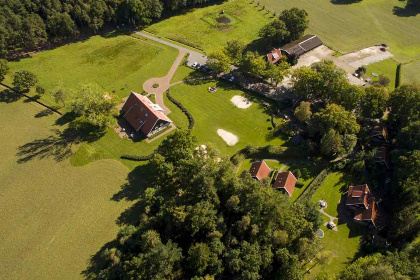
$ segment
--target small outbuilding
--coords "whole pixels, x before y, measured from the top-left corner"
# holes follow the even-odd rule
[[[282,57],[281,50],[279,49],[274,48],[271,52],[266,55],[266,60],[271,63],[274,64],[278,62],[281,58]]]
[[[292,196],[295,186],[297,182],[297,179],[290,170],[285,172],[280,172],[278,173],[274,182],[273,187],[274,189],[279,190],[286,192],[289,196]]]
[[[285,54],[289,57],[298,58],[302,55],[314,49],[319,46],[323,45],[323,42],[315,35],[307,35],[303,37],[290,43],[285,45],[281,48],[281,52]]]
[[[252,177],[257,180],[260,181],[265,178],[268,177],[271,171],[270,167],[262,160],[263,161],[257,161],[253,162],[249,171]]]

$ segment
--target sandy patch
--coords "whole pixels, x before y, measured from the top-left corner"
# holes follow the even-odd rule
[[[217,132],[220,137],[230,146],[234,146],[238,141],[239,140],[237,136],[229,132],[222,129],[218,129]]]
[[[242,96],[236,95],[231,98],[231,102],[236,106],[239,108],[244,109],[245,109],[251,106],[252,104],[248,99]]]

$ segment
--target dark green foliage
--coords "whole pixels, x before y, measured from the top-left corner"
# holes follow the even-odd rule
[[[0,59],[0,82],[2,82],[9,71],[9,68],[7,64],[7,61],[3,59]]]
[[[146,161],[152,159],[155,154],[155,152],[152,153],[146,156],[139,156],[126,154],[121,156],[121,159],[124,159],[136,161]]]
[[[397,65],[396,75],[395,84],[395,88],[398,88],[400,86],[402,74],[401,72],[402,70],[402,65],[401,63]]]
[[[193,129],[195,124],[194,119],[190,112],[178,101],[173,98],[170,94],[169,89],[166,93],[169,100],[175,104],[176,106],[180,108],[183,113],[187,116],[189,122],[189,126],[188,129]]]
[[[361,112],[362,116],[366,118],[379,118],[383,115],[386,108],[389,97],[388,90],[385,88],[369,87],[365,89],[365,94],[362,96],[360,104]]]
[[[287,29],[290,33],[289,41],[292,41],[297,39],[301,37],[302,36],[309,25],[309,21],[307,18],[308,14],[305,10],[296,8],[293,8],[289,9],[283,10],[279,17],[279,19],[285,23]]]
[[[13,83],[14,89],[18,91],[19,92],[25,92],[29,91],[31,87],[35,86],[37,82],[37,78],[35,74],[31,72],[25,70],[21,70],[23,71],[16,72],[13,77]]]
[[[149,167],[152,177],[147,183],[148,188],[139,196],[141,208],[136,208],[137,226],[123,227],[118,237],[118,243],[103,254],[105,265],[100,268],[98,275],[104,275],[101,279],[212,279],[284,279],[285,275],[290,279],[302,279],[298,255],[300,248],[296,245],[302,237],[312,243],[315,231],[320,226],[320,214],[312,204],[290,203],[289,199],[282,193],[263,186],[249,177],[239,178],[231,171],[233,167],[229,161],[218,162],[211,152],[204,157],[195,150],[197,144],[195,139],[188,130],[178,130],[161,143],[157,154],[151,159]]]

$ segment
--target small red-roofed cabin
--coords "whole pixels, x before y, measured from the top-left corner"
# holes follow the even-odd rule
[[[253,162],[249,171],[252,177],[260,181],[265,178],[268,177],[271,171],[270,167],[263,161],[257,161]]]
[[[368,200],[368,206],[366,209],[362,208],[355,210],[355,213],[354,220],[366,223],[370,225],[376,226],[377,212],[377,210],[376,201],[374,197],[370,197]]]
[[[271,63],[274,64],[278,62],[281,58],[282,57],[281,50],[279,49],[275,49],[274,47],[271,52],[266,55],[266,60]]]
[[[351,186],[349,187],[347,199],[346,204],[348,206],[353,206],[355,207],[367,209],[368,207],[368,201],[371,196],[371,193],[369,188],[367,184],[356,186]]]
[[[158,132],[169,126],[172,122],[164,113],[163,109],[159,105],[155,104],[146,97],[140,94],[132,92],[128,98],[122,108],[122,113],[125,120],[134,128],[135,132],[139,132],[143,133],[147,138]]]
[[[281,190],[286,192],[289,196],[292,196],[297,180],[296,178],[291,171],[286,171],[288,172],[282,172],[278,173],[274,182],[273,188],[277,190]]]

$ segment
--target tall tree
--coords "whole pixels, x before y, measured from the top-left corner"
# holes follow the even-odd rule
[[[7,74],[8,74],[9,70],[9,67],[7,61],[3,59],[0,59],[0,82],[2,82]]]
[[[320,110],[318,113],[314,114],[314,118],[315,123],[319,124],[322,130],[325,131],[332,129],[336,130],[339,134],[354,134],[358,133],[360,129],[360,125],[357,123],[356,118],[353,112],[346,111],[343,107],[335,104],[331,104],[326,106],[326,108]]]
[[[309,21],[307,18],[308,14],[305,10],[296,8],[293,8],[289,9],[283,10],[279,17],[280,20],[283,21],[286,27],[290,34],[289,36],[289,40],[293,41],[301,37],[302,36],[309,25]]]
[[[207,65],[213,70],[217,73],[226,73],[230,71],[229,57],[228,56],[222,49],[219,49],[209,54],[208,59]]]
[[[365,93],[361,100],[361,113],[363,117],[368,118],[381,118],[386,108],[389,97],[388,89],[381,87],[382,88],[374,87],[369,87],[365,89]]]
[[[16,90],[21,92],[25,92],[29,91],[31,87],[35,86],[38,81],[36,75],[29,71],[23,70],[15,73],[13,77],[13,85]]]
[[[262,27],[262,28],[259,33],[259,34],[271,47],[275,47],[276,46],[281,45],[287,42],[291,36],[290,32],[292,32],[286,26],[285,22],[281,20],[277,19],[276,19],[271,22]]]
[[[230,59],[231,59],[233,63],[238,65],[242,59],[243,58],[243,54],[245,47],[245,45],[243,41],[239,40],[231,40],[227,42],[227,46],[225,48],[225,52]]]

